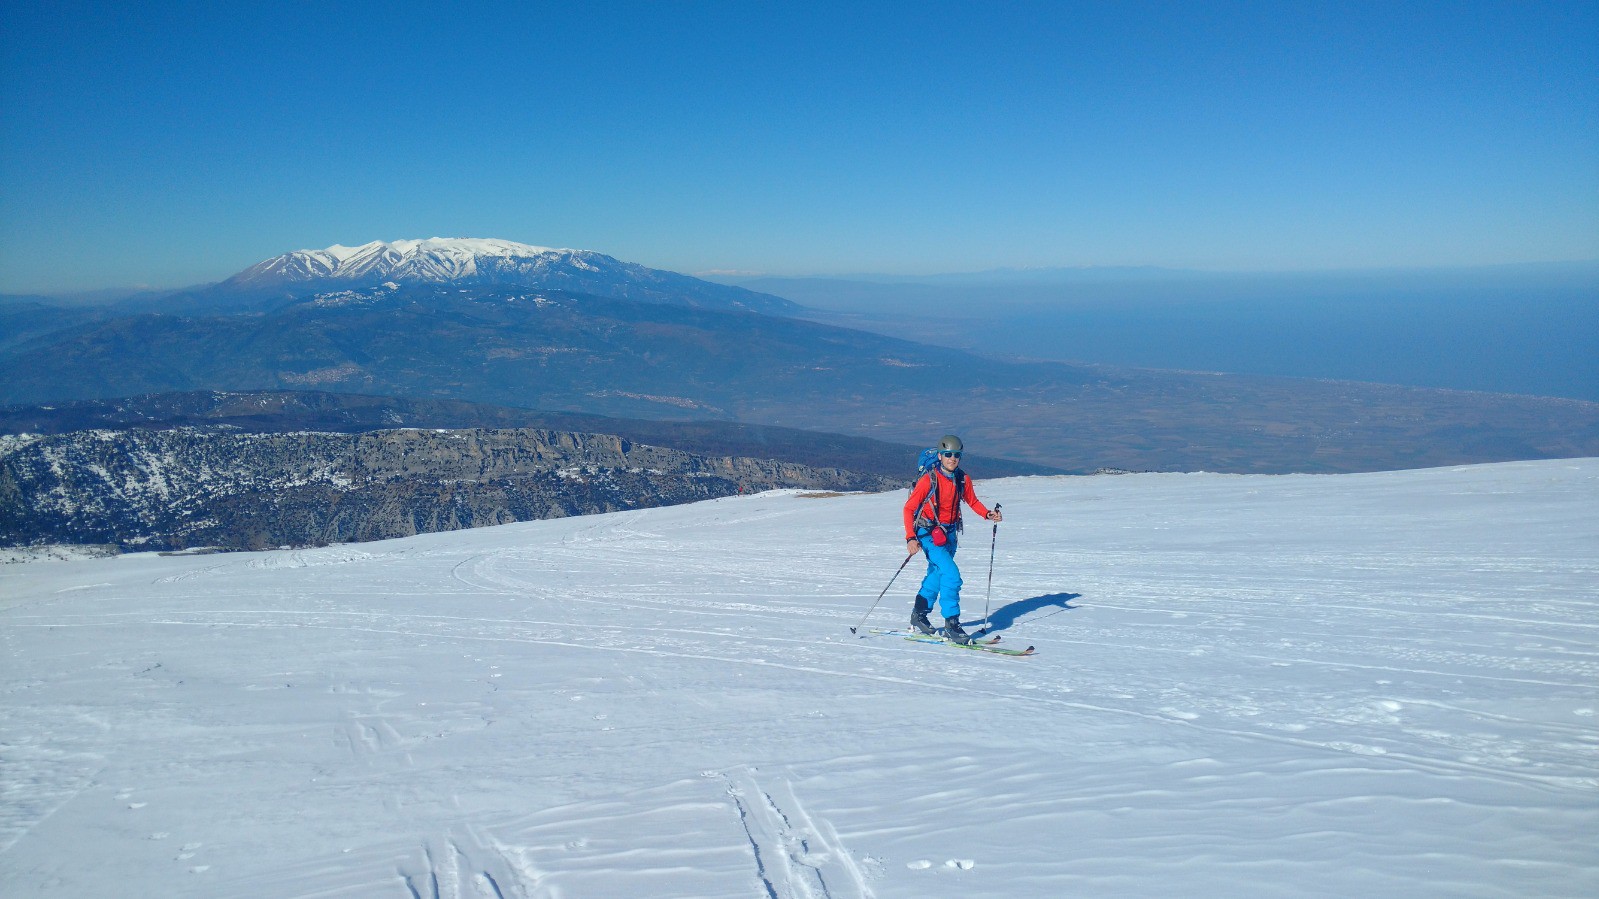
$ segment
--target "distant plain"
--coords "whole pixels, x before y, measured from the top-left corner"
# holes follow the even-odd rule
[[[1599,401],[1599,263],[1397,271],[1262,273],[1222,273],[1145,268],[1012,270],[926,277],[866,275],[831,278],[715,278],[812,306],[818,320],[986,354],[1150,368],[1358,381]]]

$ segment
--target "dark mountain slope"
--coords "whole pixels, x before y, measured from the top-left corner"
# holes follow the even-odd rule
[[[122,396],[173,389],[330,389],[410,396],[444,396],[524,407],[652,415],[692,412],[732,418],[751,403],[825,401],[843,391],[916,389],[937,372],[1005,387],[1040,381],[1088,380],[1089,370],[1019,366],[862,332],[749,313],[725,313],[568,294],[419,287],[324,297],[270,313],[199,318],[149,314],[73,328],[23,346],[0,360],[7,402],[23,403]]]

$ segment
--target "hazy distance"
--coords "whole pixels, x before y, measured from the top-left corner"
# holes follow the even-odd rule
[[[832,278],[714,277],[814,307],[820,320],[988,353],[1145,367],[1366,381],[1599,401],[1599,262],[1423,270],[1266,273],[1220,273],[1149,268],[1009,270],[923,277],[863,275]]]

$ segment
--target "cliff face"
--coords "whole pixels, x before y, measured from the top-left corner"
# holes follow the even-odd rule
[[[633,442],[614,436],[534,429],[394,430],[354,434],[319,433],[247,434],[226,430],[185,428],[174,430],[96,430],[49,436],[0,437],[0,544],[99,543],[154,549],[212,546],[240,549],[378,539],[536,519],[667,505],[766,489],[881,490],[905,486],[906,480],[755,458],[699,455]]]

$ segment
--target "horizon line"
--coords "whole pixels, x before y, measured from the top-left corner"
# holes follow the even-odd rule
[[[1262,277],[1433,274],[1495,270],[1599,267],[1599,258],[1461,264],[1436,264],[1289,268],[1232,268],[1154,264],[1094,264],[1019,266],[1003,266],[979,269],[914,273],[874,271],[792,273],[735,269],[713,269],[694,271],[659,269],[702,279],[750,280],[754,279],[823,280],[844,281],[870,279],[898,280],[980,278],[984,276],[1016,276],[1062,274],[1158,273],[1180,276],[1223,277],[1251,276]],[[98,295],[132,295],[155,292],[178,292],[215,286],[234,276],[230,275],[216,280],[167,285],[137,284],[74,288],[0,289],[0,296],[15,298],[33,296],[55,299],[82,299]]]

